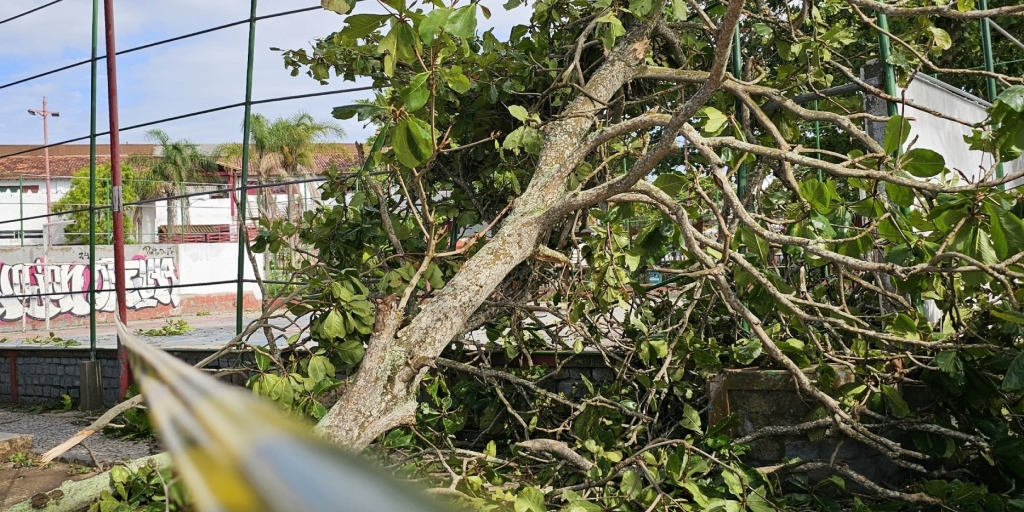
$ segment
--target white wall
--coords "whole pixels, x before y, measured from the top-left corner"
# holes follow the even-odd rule
[[[45,180],[39,179],[27,179],[22,183],[25,187],[38,186],[40,192],[34,193],[0,192],[0,220],[5,221],[17,219],[21,217],[34,217],[46,214],[46,189]],[[51,203],[56,202],[66,194],[69,189],[70,181],[66,180],[51,179]],[[42,230],[45,219],[40,218],[24,221],[24,230],[29,231],[35,231]],[[0,225],[0,231],[16,231],[22,229],[19,222],[6,222]],[[0,183],[4,186],[18,186],[18,180],[5,180]],[[16,244],[20,245],[19,241],[15,240]]]
[[[184,285],[207,282],[235,280],[237,276],[238,254],[238,247],[236,243],[217,243],[209,244],[195,243],[193,244],[179,244],[177,248],[181,263],[178,267],[180,283]],[[219,293],[232,293],[236,291],[237,284],[233,283],[179,289],[182,295],[197,295]],[[257,283],[244,283],[243,289],[247,292],[251,292],[258,298],[262,298]],[[244,279],[254,279],[253,269],[247,257],[245,257]],[[263,268],[264,254],[255,254],[258,270]]]
[[[993,160],[991,155],[978,151],[970,151],[963,137],[972,133],[972,128],[908,106],[905,111],[906,116],[914,118],[911,122],[912,129],[910,141],[918,137],[915,147],[931,149],[941,154],[945,159],[948,168],[959,170],[973,182],[979,181],[992,166]],[[929,107],[946,115],[970,123],[976,123],[986,120],[989,103],[981,99],[963,92],[953,92],[941,86],[939,81],[924,75],[918,75],[906,90],[906,98],[920,105]],[[1010,174],[1024,169],[1024,157],[1017,160],[1003,164],[1004,174]],[[1022,180],[1017,180],[1007,187],[1016,186]],[[989,179],[994,178],[994,171]]]

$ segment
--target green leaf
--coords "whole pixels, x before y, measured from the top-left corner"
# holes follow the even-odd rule
[[[341,15],[347,14],[354,6],[355,0],[321,0],[321,5],[324,9],[329,10]]]
[[[394,72],[395,64],[397,56],[396,49],[398,41],[398,34],[399,30],[396,26],[383,38],[379,42],[377,48],[377,53],[383,55],[383,64],[385,76],[394,77]]]
[[[130,479],[131,475],[130,471],[124,466],[114,466],[110,471],[110,476],[112,481],[116,483],[124,484]]]
[[[1007,310],[991,309],[989,311],[991,315],[1003,320],[1024,325],[1024,314],[1013,310]]]
[[[932,35],[935,47],[945,51],[952,47],[952,40],[948,32],[940,28],[932,26],[928,28]]]
[[[881,387],[882,392],[888,403],[893,414],[898,417],[907,417],[911,412],[908,405],[896,389],[890,386],[882,384]]]
[[[695,431],[699,433],[701,432],[701,421],[698,412],[693,407],[686,403],[683,403],[683,416],[679,423],[684,428]]]
[[[1007,371],[1001,386],[1001,390],[1005,392],[1013,392],[1024,391],[1024,353],[1019,353],[1014,359]]]
[[[749,365],[761,355],[762,351],[762,345],[759,339],[745,339],[743,340],[737,340],[744,342],[741,344],[737,344],[732,351],[732,356],[735,361],[742,365]]]
[[[425,43],[431,43],[434,39],[440,29],[446,26],[449,17],[452,11],[450,8],[437,8],[428,13],[419,23],[418,30],[421,40]]]
[[[892,154],[897,152],[909,138],[911,126],[908,120],[898,115],[891,117],[886,124],[885,133],[883,141],[883,148],[886,154]]]
[[[392,135],[393,148],[396,156],[400,162],[410,168],[418,166],[429,159],[433,152],[433,138],[430,134],[430,127],[423,120],[408,116],[397,124]]]
[[[518,493],[514,506],[515,512],[546,512],[544,493],[540,490],[534,487],[527,487]]]
[[[671,0],[672,13],[677,21],[685,21],[688,16],[688,7],[685,0]]]
[[[399,60],[408,64],[416,63],[418,59],[417,54],[420,50],[422,45],[418,34],[411,26],[405,23],[399,23],[393,31],[397,31],[396,48],[396,53]]]
[[[938,353],[934,358],[934,362],[941,370],[954,377],[962,372],[962,366],[956,351],[952,350],[946,350]]]
[[[1015,85],[1005,90],[996,97],[996,102],[1001,102],[1017,112],[1024,113],[1024,86],[1020,85]]]
[[[612,11],[597,19],[598,23],[608,23],[608,37],[604,41],[605,46],[608,50],[614,45],[615,39],[623,35],[625,35],[626,31],[622,23]]]
[[[365,348],[361,342],[357,340],[349,340],[337,346],[336,351],[340,359],[347,364],[356,364],[361,361],[365,353]]]
[[[921,148],[915,148],[906,153],[902,161],[903,167],[907,172],[916,177],[925,178],[931,177],[940,174],[945,167],[945,161],[942,155],[932,150]]]
[[[427,86],[427,82],[430,76],[430,72],[424,72],[416,75],[411,81],[407,89],[405,96],[405,104],[407,112],[414,112],[420,109],[426,104],[430,97],[430,92]]]
[[[998,259],[1003,260],[1024,248],[1024,222],[1002,206],[990,200],[985,202],[983,206],[985,213],[989,215],[991,237]]]
[[[769,243],[755,234],[752,230],[746,227],[739,228],[740,240],[747,248],[751,255],[755,255],[759,259],[761,263],[767,265],[771,263],[771,251]]]
[[[272,361],[270,357],[261,350],[257,349],[254,353],[255,360],[258,369],[262,372],[267,371],[270,367]]]
[[[316,382],[323,380],[329,376],[333,377],[335,370],[333,366],[327,358],[323,356],[316,355],[311,357],[307,365],[309,377]]]
[[[685,182],[685,178],[681,173],[675,172],[667,172],[659,175],[653,183],[654,186],[660,189],[670,196],[674,198],[679,195]]]
[[[635,272],[640,265],[641,258],[645,255],[646,251],[644,249],[636,248],[625,251],[625,262],[627,267],[631,272]]]
[[[477,23],[476,14],[476,4],[472,3],[453,12],[448,19],[445,25],[445,31],[454,36],[466,39],[474,37]]]
[[[355,116],[357,116],[358,121],[364,121],[370,118],[375,114],[385,110],[381,107],[370,104],[355,104],[351,105],[341,106],[332,109],[332,116],[337,119],[344,120],[350,119]]]
[[[448,86],[454,91],[461,94],[466,93],[470,89],[471,83],[469,79],[464,75],[460,66],[453,66],[450,68],[442,71],[443,76]]]
[[[719,110],[713,107],[707,106],[702,109],[704,115],[707,116],[707,120],[704,125],[703,130],[709,134],[717,134],[724,126],[728,119],[726,115]]]
[[[885,183],[885,190],[888,197],[891,201],[899,206],[907,208],[911,207],[913,205],[915,198],[914,189],[893,183]]]
[[[346,26],[341,30],[340,34],[343,39],[352,40],[363,38],[372,33],[381,27],[387,19],[391,17],[390,15],[372,14],[358,14],[356,15],[351,15],[345,18]]]
[[[762,486],[752,490],[747,496],[746,501],[747,508],[752,512],[774,512],[779,509],[765,498],[769,492]]]
[[[520,121],[525,121],[528,117],[528,111],[524,107],[517,105],[511,105],[507,107],[510,114],[515,118]]]
[[[740,478],[731,470],[727,469],[722,471],[722,476],[727,486],[729,493],[737,497],[742,497],[743,493],[743,487]]]
[[[320,329],[323,336],[329,339],[345,337],[346,332],[341,314],[337,311],[332,309],[321,323]]]

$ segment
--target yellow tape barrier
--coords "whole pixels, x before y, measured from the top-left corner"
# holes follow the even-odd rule
[[[118,334],[129,356],[134,376],[140,386],[158,435],[170,453],[176,472],[183,478],[200,511],[275,512],[385,512],[394,511],[433,512],[441,510],[428,498],[410,490],[387,475],[369,467],[368,463],[316,437],[271,404],[245,390],[225,384],[135,337],[124,325],[118,322]]]

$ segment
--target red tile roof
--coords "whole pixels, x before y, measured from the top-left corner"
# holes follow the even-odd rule
[[[40,179],[45,177],[45,161],[43,156],[13,156],[0,158],[0,180],[18,180],[20,175],[27,179]],[[86,156],[50,156],[50,178],[70,178],[74,172],[89,166],[90,157]],[[110,160],[109,156],[97,156],[97,165],[108,164]]]
[[[27,179],[39,179],[45,177],[45,156],[34,154],[30,156],[0,156],[0,181],[17,180],[20,175]],[[306,170],[309,174],[320,175],[335,165],[340,169],[349,169],[359,165],[355,144],[335,144],[323,151],[313,154],[313,168]],[[52,154],[70,152],[77,153],[79,148],[75,147],[67,148],[60,147],[61,151],[52,151],[50,158],[50,178],[70,178],[75,171],[88,167],[89,157],[87,151],[85,155],[74,154],[70,155]],[[240,170],[240,158],[218,160],[222,168]],[[109,155],[97,155],[97,164],[106,164],[110,162]],[[130,157],[135,155],[123,155],[122,161]]]

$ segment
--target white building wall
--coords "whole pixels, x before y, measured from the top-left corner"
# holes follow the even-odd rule
[[[992,166],[994,158],[989,154],[970,150],[963,137],[972,133],[971,127],[908,106],[904,114],[911,119],[911,140],[918,137],[914,147],[931,149],[941,154],[945,159],[948,168],[960,171],[973,182],[979,181]],[[950,117],[970,123],[979,123],[986,119],[989,102],[960,91],[955,92],[937,80],[924,75],[918,75],[905,91],[907,99],[940,112]],[[1024,157],[1002,165],[1005,175],[1024,170]],[[1023,180],[1015,180],[1007,188],[1018,185]],[[996,177],[993,172],[989,179]]]

